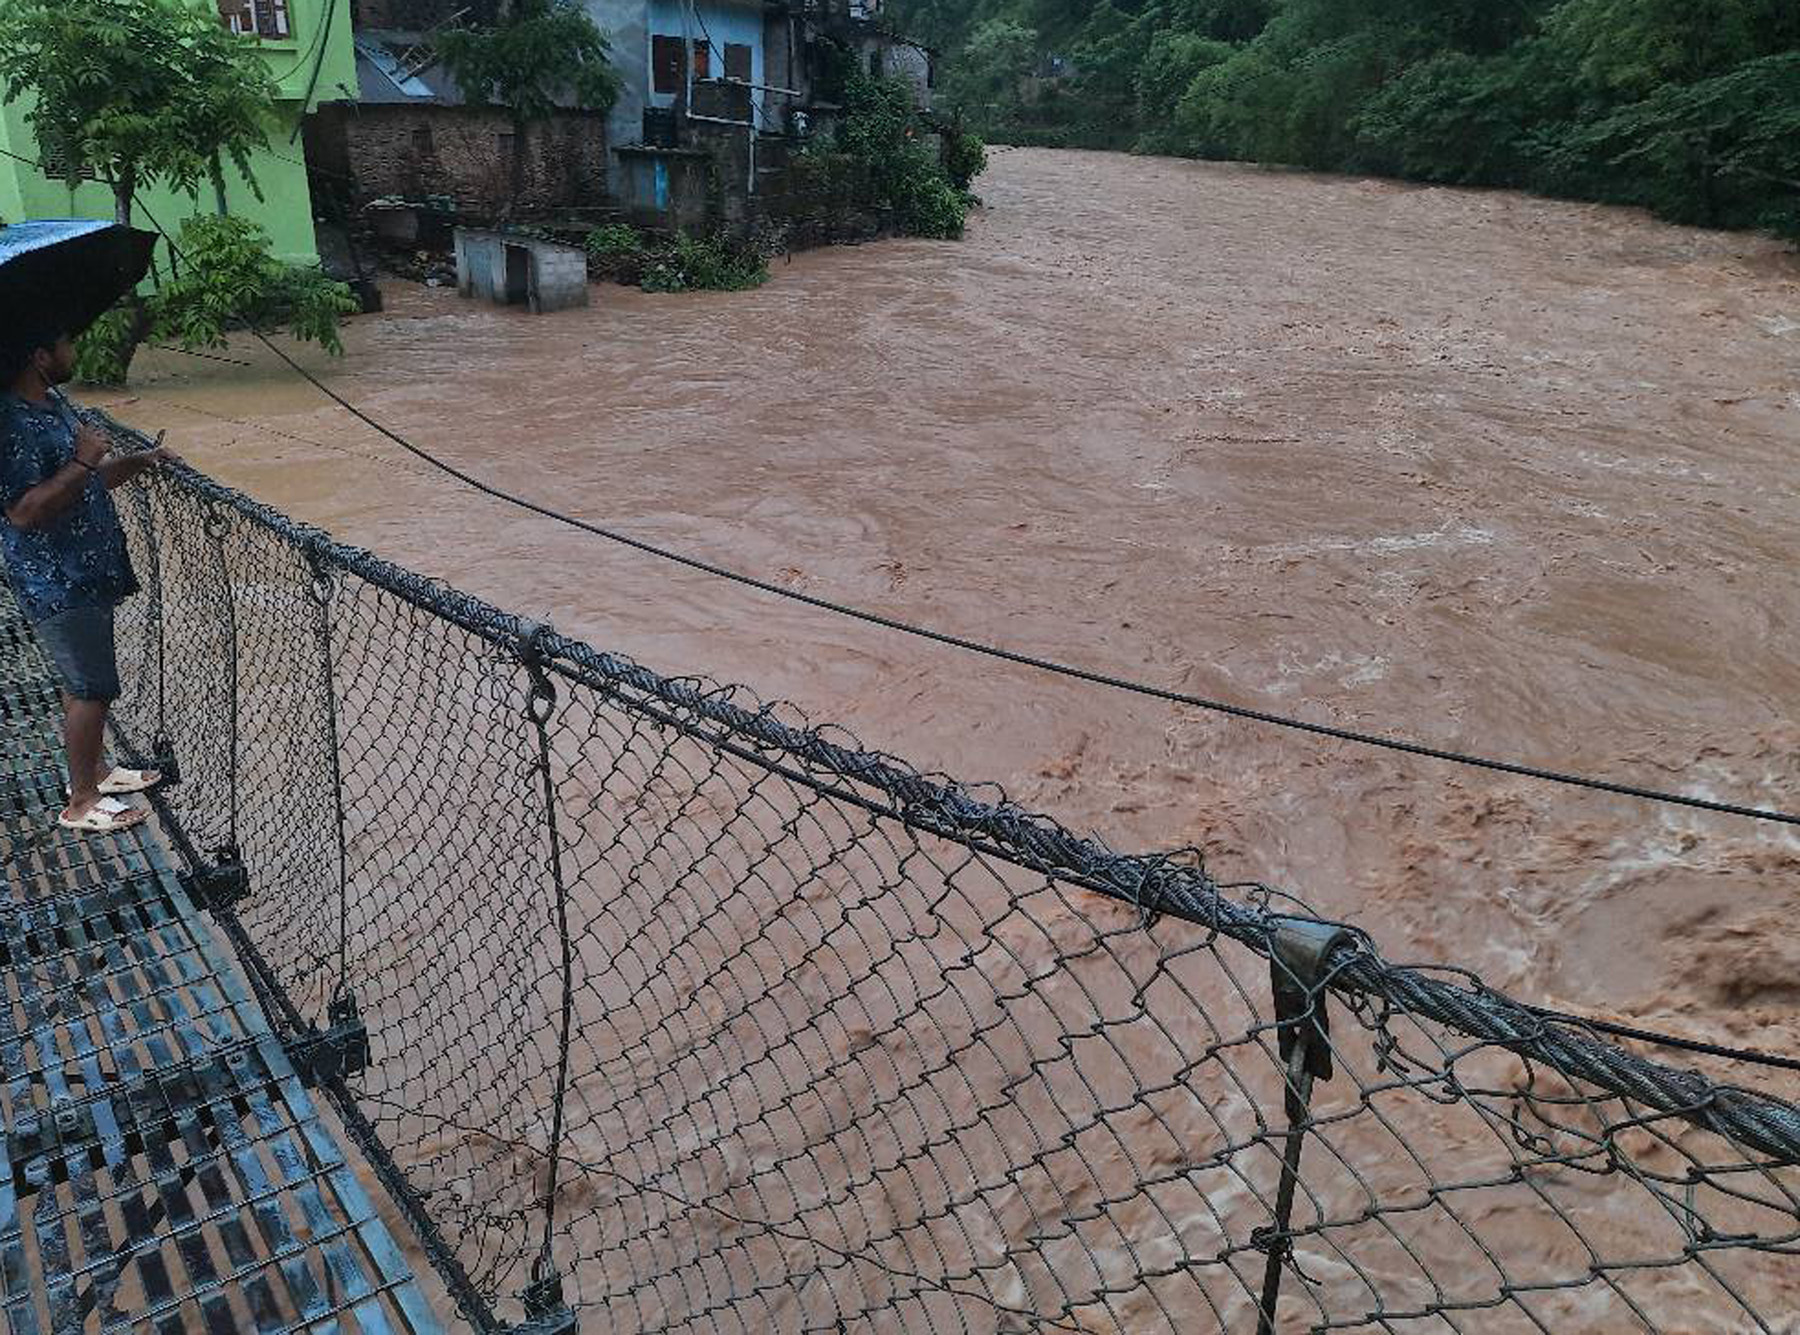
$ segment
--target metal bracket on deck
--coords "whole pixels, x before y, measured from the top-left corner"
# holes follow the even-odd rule
[[[180,875],[179,879],[195,905],[213,913],[231,909],[250,896],[250,884],[248,870],[235,846],[226,846],[216,852],[213,866]]]
[[[279,1078],[254,1046],[238,1046],[190,1062],[157,1070],[129,1081],[105,1086],[96,1097],[22,1117],[6,1135],[6,1148],[13,1174],[13,1187],[23,1196],[65,1178],[73,1158],[105,1152],[105,1145],[116,1142],[136,1154],[149,1144],[170,1141],[180,1118],[198,1113],[205,1121],[245,1092],[274,1085]]]
[[[24,1116],[6,1132],[6,1150],[13,1174],[13,1188],[22,1198],[41,1188],[49,1181],[53,1164],[98,1140],[94,1111],[85,1105],[59,1109],[49,1114]]]
[[[146,767],[156,770],[162,777],[157,789],[165,789],[179,785],[181,781],[180,765],[171,742],[167,737],[159,737],[153,740],[151,752],[146,761]]]
[[[367,1068],[370,1057],[369,1036],[353,997],[345,996],[332,999],[328,1008],[328,1026],[321,1030],[315,1025],[309,1032],[285,1043],[284,1050],[303,1085],[311,1089],[326,1081],[358,1074]]]
[[[530,1284],[520,1296],[526,1313],[524,1321],[506,1328],[505,1335],[577,1335],[578,1325],[576,1314],[566,1305],[560,1273],[551,1270],[545,1277]]]

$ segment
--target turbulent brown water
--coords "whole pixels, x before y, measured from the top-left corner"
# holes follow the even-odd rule
[[[1739,802],[1800,810],[1794,459],[1800,452],[1800,262],[1773,241],[1665,227],[1634,213],[1518,197],[1117,156],[1004,151],[980,186],[989,204],[962,244],[898,242],[798,256],[758,292],[669,298],[601,287],[592,310],[538,319],[406,285],[389,288],[387,314],[355,322],[344,362],[303,354],[346,397],[462,468],[562,510],[802,590],[1010,647],[1266,710]],[[1800,839],[1784,828],[1589,794],[1272,731],[958,654],[682,570],[492,502],[421,466],[241,342],[245,367],[147,353],[134,391],[109,405],[229,482],[358,543],[661,669],[746,682],[923,766],[1004,783],[1014,798],[1130,849],[1199,844],[1221,874],[1274,881],[1369,929],[1390,957],[1460,964],[1516,996],[1731,1043],[1800,1048],[1800,941],[1790,929]],[[1713,1073],[1794,1097],[1794,1078],[1713,1062]]]

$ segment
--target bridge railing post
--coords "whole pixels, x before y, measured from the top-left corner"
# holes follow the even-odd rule
[[[1281,1171],[1272,1223],[1254,1230],[1251,1241],[1267,1255],[1259,1308],[1258,1335],[1274,1335],[1283,1274],[1292,1257],[1292,1215],[1315,1081],[1330,1079],[1333,1074],[1325,984],[1328,978],[1328,960],[1334,948],[1352,935],[1340,925],[1306,919],[1277,917],[1270,940],[1270,975],[1280,1054],[1283,1064],[1285,1130]]]

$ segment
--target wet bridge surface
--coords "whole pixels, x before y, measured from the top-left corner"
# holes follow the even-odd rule
[[[56,827],[62,793],[57,686],[8,591],[0,581],[0,857],[6,868],[0,911],[0,1117],[0,1312],[10,1335],[46,1332],[433,1331],[439,1327],[403,1256],[240,971],[190,899],[152,823],[121,835],[84,836]]]

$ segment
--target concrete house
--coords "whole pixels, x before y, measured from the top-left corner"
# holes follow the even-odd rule
[[[794,142],[827,130],[839,109],[828,71],[846,57],[878,74],[906,76],[924,103],[932,81],[929,54],[885,27],[880,0],[583,0],[596,22],[609,34],[624,89],[607,125],[615,159],[614,196],[636,220],[647,225],[744,229],[765,181],[781,172]]]
[[[252,154],[251,166],[262,195],[259,199],[232,169],[226,172],[226,207],[231,214],[258,222],[270,234],[277,257],[295,263],[317,262],[312,201],[299,133],[303,122],[323,101],[343,97],[355,78],[349,9],[337,0],[191,0],[255,47],[269,65],[278,93],[277,121],[269,133],[268,147]],[[0,148],[50,168],[37,170],[8,156],[0,160],[0,216],[10,220],[71,216],[111,219],[114,201],[106,184],[84,179],[72,191],[53,163],[47,162],[24,118],[30,106],[24,98],[0,110]],[[217,210],[209,187],[195,196],[152,187],[139,195],[147,209],[171,231],[185,219]]]

